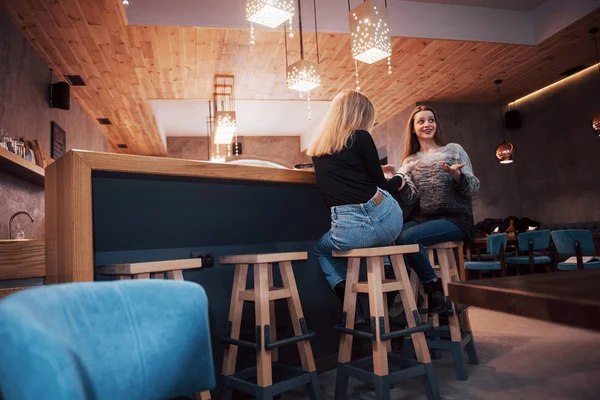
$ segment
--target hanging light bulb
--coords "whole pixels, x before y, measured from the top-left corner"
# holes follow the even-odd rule
[[[372,0],[368,0],[353,9],[349,11],[349,22],[351,35],[352,57],[369,65],[392,55],[391,39],[388,16],[387,1],[386,2],[386,7],[378,7],[373,4]]]
[[[600,29],[596,27],[589,30],[589,33],[593,35],[594,45],[596,51],[597,63],[599,71],[600,73],[600,53],[598,49],[598,46],[596,38],[596,32],[597,34],[599,30]],[[593,116],[592,121],[592,127],[596,135],[600,136],[600,112],[598,112]]]
[[[123,0],[122,3],[125,8],[127,8],[129,5],[129,1],[127,0]]]
[[[514,162],[514,147],[511,143],[507,143],[505,138],[503,143],[497,147],[496,152],[496,156],[501,164],[509,164]],[[500,89],[500,85],[502,82],[502,80],[497,80],[494,82],[497,86],[501,123],[503,134],[505,137],[504,119],[502,111],[502,103]]]
[[[294,7],[293,0],[247,0],[246,11],[246,20],[272,28],[275,28],[279,26],[294,15]]]
[[[236,113],[233,111],[217,111],[215,115],[215,144],[230,144],[236,132]]]
[[[300,51],[301,59],[291,65],[287,65],[287,40],[285,41],[286,51],[286,88],[301,92],[307,92],[321,86],[321,78],[319,68],[319,57],[318,34],[317,23],[316,0],[313,0],[314,10],[317,63],[312,62],[304,59],[304,53],[302,27],[301,2],[298,0],[299,35],[300,43]],[[284,38],[285,36],[285,26],[284,24]]]

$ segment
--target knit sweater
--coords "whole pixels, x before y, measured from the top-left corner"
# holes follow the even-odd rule
[[[418,152],[410,156],[404,161],[399,173],[403,175],[407,183],[399,195],[399,201],[403,202],[408,205],[415,205],[411,219],[419,223],[440,219],[448,220],[462,229],[469,240],[474,241],[474,226],[472,204],[472,196],[479,190],[480,184],[479,180],[475,177],[469,157],[460,144],[450,143],[434,153],[426,154]],[[443,161],[450,166],[456,164],[466,164],[461,170],[459,182],[454,181],[451,175],[442,169]]]

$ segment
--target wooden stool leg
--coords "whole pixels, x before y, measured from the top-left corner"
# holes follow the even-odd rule
[[[175,270],[173,271],[167,271],[167,279],[184,281],[182,270]]]
[[[272,341],[276,341],[277,339],[276,323],[275,306],[275,300],[271,300],[269,304],[271,323],[270,335]],[[269,289],[274,288],[273,277],[273,268],[272,264],[269,264],[268,271],[268,279]],[[270,352],[272,352],[272,361],[278,361],[278,349],[274,349]]]
[[[142,274],[137,274],[133,275],[133,279],[150,279],[150,274],[148,273],[140,273]]]
[[[466,273],[464,265],[464,247],[462,244],[458,249],[458,256],[459,262],[458,269],[459,277],[461,281],[466,281]]]
[[[158,273],[152,273],[152,279],[164,279],[164,272],[160,272]]]
[[[272,355],[271,351],[265,348],[264,331],[265,326],[270,325],[269,290],[268,268],[270,268],[269,264],[264,263],[254,264],[254,282],[255,304],[256,325],[260,327],[261,341],[261,348],[257,352],[257,383],[259,387],[267,387],[272,386]]]
[[[384,315],[384,326],[387,333],[391,332],[390,331],[389,312],[388,305],[388,295],[387,293],[383,293]],[[381,272],[382,280],[385,276],[385,268],[383,262],[383,258],[381,258]],[[392,351],[392,347],[391,340],[389,340],[385,342],[388,353]]]
[[[401,282],[404,289],[400,291],[407,321],[408,327],[416,327],[416,322],[414,316],[413,311],[417,310],[415,299],[410,284],[403,257],[400,255],[393,255],[391,257],[395,275]],[[425,364],[431,363],[431,359],[425,336],[423,332],[419,332],[411,335],[412,340],[415,353],[418,361]]]
[[[434,270],[434,272],[436,271],[435,256],[435,250],[431,249],[427,251],[430,264]],[[432,316],[433,322],[433,327],[439,327],[439,316],[440,315],[436,314]],[[424,322],[428,322],[428,316],[426,315]],[[440,259],[438,252],[438,263]],[[438,271],[435,275],[439,275]],[[428,307],[428,300],[426,303]]]
[[[451,271],[450,276],[451,282],[462,281],[463,279],[460,272],[464,273],[464,257],[461,257],[462,245],[459,249],[459,255],[458,266],[456,265],[456,261],[452,251],[448,251],[450,270]],[[468,312],[466,309],[459,317],[461,329],[465,331],[471,331],[471,327]]]
[[[210,392],[208,391],[203,392],[194,394],[194,396],[195,400],[210,400],[211,398]]]
[[[131,276],[125,275],[121,275],[117,278],[120,280],[131,280],[132,278]]]
[[[295,335],[298,336],[303,334],[299,321],[304,318],[302,307],[292,267],[291,261],[279,262],[280,271],[284,287],[290,290],[290,296],[287,300]],[[310,342],[306,340],[298,342],[297,345],[301,360],[303,369],[308,372],[316,371],[316,367]]]
[[[358,283],[360,267],[360,258],[349,258],[346,277],[346,283],[344,299],[344,306],[343,310],[346,316],[346,328],[354,329],[355,318],[357,297],[357,292],[353,291],[353,286]],[[353,336],[349,334],[340,334],[340,344],[338,358],[339,363],[346,363],[351,361],[351,355],[353,339]]]
[[[440,260],[440,269],[442,281],[444,296],[448,297],[448,283],[451,282],[450,271],[450,261],[454,256],[451,249],[438,249],[438,256]],[[454,342],[462,342],[462,337],[459,320],[456,312],[448,316],[451,339]],[[454,305],[452,309],[457,309]]]
[[[374,317],[376,322],[376,339],[372,342],[373,350],[373,371],[376,376],[385,376],[389,374],[388,357],[386,344],[381,340],[380,333],[379,318],[384,316],[384,308],[388,306],[383,304],[382,271],[382,261],[381,257],[367,257],[367,272],[369,296],[370,310],[371,317]],[[406,284],[410,285],[408,279]]]
[[[451,304],[455,312],[448,316],[448,320],[450,333],[450,337],[452,342],[456,343],[452,350],[457,379],[462,380],[466,380],[468,376],[467,374],[462,346],[458,344],[462,343],[462,335],[459,318],[456,311],[456,304]],[[440,258],[440,266],[444,295],[448,297],[448,283],[452,281],[451,274],[452,269],[451,264],[454,259],[454,255],[452,249],[441,249],[437,251]],[[459,278],[456,273],[456,278]]]
[[[242,317],[244,301],[239,298],[239,293],[245,290],[246,286],[248,270],[248,264],[239,264],[235,266],[235,269],[229,313],[229,321],[231,324],[231,338],[235,339],[239,339]],[[238,346],[232,345],[225,345],[225,349],[222,370],[222,374],[226,376],[234,374],[236,369],[236,363]]]

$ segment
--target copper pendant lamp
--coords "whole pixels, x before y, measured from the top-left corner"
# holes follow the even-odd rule
[[[509,164],[514,162],[514,147],[512,143],[506,141],[505,134],[504,119],[502,109],[502,102],[500,90],[500,85],[502,82],[502,80],[497,80],[494,82],[497,86],[499,104],[501,123],[504,139],[503,143],[498,146],[496,150],[496,156],[501,164]]]

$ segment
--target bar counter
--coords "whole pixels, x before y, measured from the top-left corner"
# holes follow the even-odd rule
[[[202,284],[209,298],[215,369],[220,372],[224,348],[217,339],[226,329],[234,269],[234,265],[218,265],[219,256],[233,254],[308,251],[309,259],[303,262],[294,262],[293,267],[308,327],[317,333],[312,345],[318,369],[334,368],[338,346],[338,336],[332,328],[341,318],[341,307],[322,274],[312,251],[316,242],[329,227],[329,211],[323,201],[313,172],[222,164],[156,157],[137,156],[72,150],[46,169],[47,283],[75,282],[112,279],[95,273],[95,267],[113,264],[184,259],[200,254],[213,254],[214,266],[184,272],[184,279]],[[255,330],[251,311],[247,310],[242,325],[242,339],[253,340]],[[299,364],[296,346],[286,346],[279,351],[281,361]],[[294,335],[289,318],[278,318],[277,334],[280,339]],[[240,348],[239,367],[254,363],[254,353]],[[282,285],[278,270],[274,276],[276,285]],[[287,308],[287,302],[277,301],[276,308]]]

